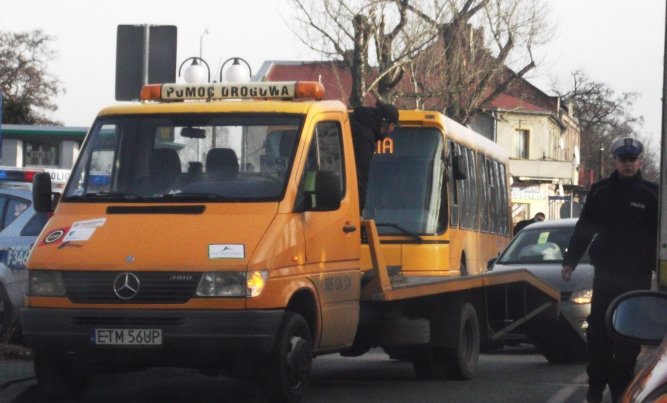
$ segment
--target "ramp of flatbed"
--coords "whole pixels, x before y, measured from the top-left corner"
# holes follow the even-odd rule
[[[522,269],[495,273],[491,272],[472,276],[407,276],[401,275],[389,276],[385,262],[380,250],[379,236],[373,220],[365,220],[361,222],[365,229],[373,265],[373,278],[362,290],[361,300],[370,301],[393,301],[467,290],[521,283],[528,285],[542,293],[557,304],[560,300],[560,294],[558,290],[538,278],[526,270]]]

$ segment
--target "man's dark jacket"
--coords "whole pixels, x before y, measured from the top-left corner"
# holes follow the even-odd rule
[[[658,206],[658,185],[642,178],[640,173],[629,179],[620,179],[616,170],[611,176],[596,183],[592,186],[577,223],[562,265],[575,267],[591,241],[589,252],[592,264],[597,267],[604,267],[620,274],[640,274],[649,275],[656,262]]]
[[[355,159],[357,171],[360,205],[360,210],[364,207],[368,174],[370,169],[371,160],[374,152],[376,141],[383,138],[381,131],[381,119],[376,109],[369,107],[356,107],[350,117],[350,121],[355,155]]]

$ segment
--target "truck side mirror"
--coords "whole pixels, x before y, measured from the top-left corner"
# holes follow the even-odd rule
[[[33,207],[36,212],[51,212],[54,210],[53,195],[51,186],[51,177],[48,171],[34,174],[32,190],[33,196]]]
[[[463,180],[467,178],[467,171],[466,160],[460,155],[453,155],[453,172],[455,180]]]
[[[340,177],[337,173],[329,171],[317,171],[315,178],[315,183],[314,200],[311,202],[310,211],[332,211],[340,209],[341,199],[341,194]]]

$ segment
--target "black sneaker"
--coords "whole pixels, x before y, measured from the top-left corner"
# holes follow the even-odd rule
[[[586,401],[590,403],[598,403],[602,402],[602,398],[605,387],[604,386],[594,385],[589,385],[586,395]]]

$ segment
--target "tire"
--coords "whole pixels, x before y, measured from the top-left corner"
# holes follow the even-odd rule
[[[547,360],[550,364],[568,364],[585,362],[587,358],[586,347],[586,342],[574,334],[572,330],[562,317],[557,321],[545,321],[539,322],[539,326],[534,326],[530,327],[530,339]]]
[[[58,399],[75,398],[79,396],[84,389],[87,379],[84,371],[73,363],[43,354],[36,353],[34,362],[35,374],[38,383],[41,396],[46,399]]]
[[[452,379],[465,380],[473,378],[476,370],[480,351],[480,336],[479,321],[474,307],[470,303],[465,303],[462,307],[459,331],[459,342],[456,348],[447,349],[448,364],[449,364],[448,376]]]
[[[0,343],[10,343],[16,341],[14,336],[18,334],[18,323],[14,309],[14,308],[2,284],[0,284]]]
[[[310,383],[312,362],[312,340],[309,328],[306,321],[301,315],[291,312],[286,312],[267,363],[265,363],[260,374],[264,394],[269,402],[282,402],[295,403],[301,400]]]
[[[585,343],[580,340],[574,340],[565,333],[563,332],[556,332],[554,336],[549,338],[549,344],[539,345],[537,346],[549,363],[554,364],[569,364],[585,362],[587,358],[586,347]]]

